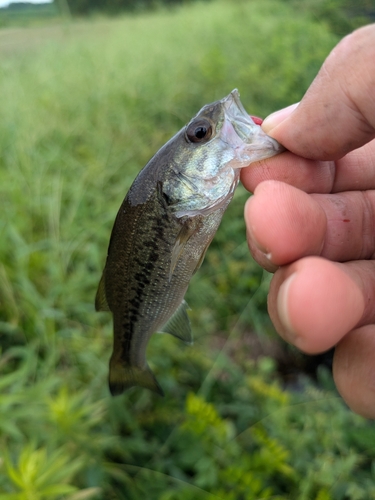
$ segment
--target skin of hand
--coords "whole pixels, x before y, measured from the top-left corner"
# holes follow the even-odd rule
[[[339,392],[352,410],[368,418],[375,418],[375,66],[375,24],[362,28],[343,38],[330,54],[300,103],[272,114],[261,124],[264,130],[286,147],[287,151],[273,158],[256,163],[241,171],[241,180],[245,187],[254,194],[245,205],[245,217],[249,247],[256,261],[267,270],[274,272],[268,299],[269,314],[279,334],[285,339],[307,353],[320,353],[336,345],[333,366],[333,375]]]

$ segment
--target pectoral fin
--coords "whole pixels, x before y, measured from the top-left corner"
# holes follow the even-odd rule
[[[192,235],[196,232],[198,228],[196,222],[191,218],[186,220],[182,226],[180,231],[176,239],[175,245],[172,250],[171,258],[171,262],[169,276],[169,280],[171,280],[174,271],[178,261],[187,243]]]
[[[193,272],[193,274],[195,274],[201,266],[204,259],[209,246],[210,246],[213,239],[213,236],[204,248],[202,253],[201,254]]]
[[[168,333],[178,338],[187,344],[193,344],[190,321],[188,316],[187,311],[190,308],[184,299],[176,311],[164,326],[161,330],[162,333]]]
[[[110,309],[107,300],[105,290],[105,283],[104,272],[103,272],[98,288],[96,295],[95,302],[95,307],[96,311],[110,311]]]
[[[201,255],[193,272],[194,275],[198,270],[202,264],[203,261],[208,248],[211,243],[212,239],[211,239],[206,246],[203,251]]]

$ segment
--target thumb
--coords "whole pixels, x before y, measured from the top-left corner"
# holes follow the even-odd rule
[[[300,103],[275,113],[265,119],[262,126],[265,132],[275,138],[288,149],[297,155],[312,159],[323,160],[334,160],[340,158],[350,151],[363,145],[375,137],[375,65],[375,23],[358,30],[344,38],[333,50],[325,61],[320,71]]]

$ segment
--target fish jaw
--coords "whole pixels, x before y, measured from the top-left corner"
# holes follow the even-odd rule
[[[221,101],[224,108],[224,122],[220,132],[220,140],[229,146],[233,151],[233,159],[226,165],[234,169],[242,168],[247,166],[254,162],[269,158],[282,152],[286,149],[274,139],[266,134],[262,129],[247,113],[240,100],[238,91],[235,88],[228,96]]]

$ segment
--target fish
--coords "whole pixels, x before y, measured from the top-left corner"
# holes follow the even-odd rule
[[[281,152],[285,149],[262,130],[246,112],[236,89],[224,98],[206,105],[152,157],[133,182],[116,216],[110,239],[106,261],[95,299],[96,311],[111,311],[113,318],[114,341],[109,366],[109,387],[111,394],[115,396],[134,386],[141,386],[164,396],[163,390],[146,362],[146,347],[153,333],[168,333],[189,344],[193,342],[187,306],[184,297],[193,274],[198,270],[238,184],[240,169],[253,162],[268,158]]]

